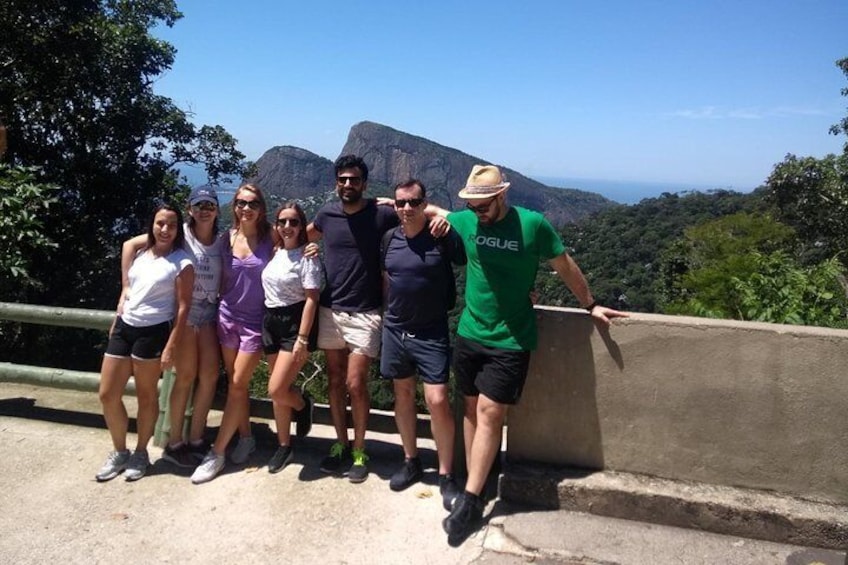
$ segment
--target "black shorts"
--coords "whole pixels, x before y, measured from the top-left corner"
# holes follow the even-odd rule
[[[277,354],[280,350],[291,352],[297,339],[304,309],[306,302],[304,301],[288,306],[273,308],[266,308],[263,320],[262,331],[262,341],[264,352],[267,355]],[[307,350],[311,352],[316,349],[318,331],[317,308],[308,338]]]
[[[417,373],[423,382],[429,384],[445,384],[449,381],[450,358],[450,345],[448,326],[412,333],[383,324],[380,369],[382,377],[386,379],[394,379],[410,377]]]
[[[134,327],[124,322],[120,316],[116,320],[114,328],[110,336],[105,355],[110,357],[123,358],[131,357],[140,360],[152,360],[160,358],[171,333],[172,321],[167,321],[152,326]]]
[[[498,403],[512,405],[519,401],[526,380],[530,357],[530,351],[511,350],[489,347],[457,335],[453,359],[453,367],[459,388],[465,396],[477,396],[481,393]]]

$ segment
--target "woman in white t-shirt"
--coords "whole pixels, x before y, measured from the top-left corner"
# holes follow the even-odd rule
[[[149,465],[147,446],[153,433],[159,410],[157,386],[161,372],[173,366],[177,345],[186,325],[194,280],[194,269],[191,258],[182,248],[184,237],[181,213],[178,208],[165,203],[156,208],[148,227],[147,245],[135,258],[122,279],[122,291],[102,364],[99,394],[114,450],[96,475],[98,481],[108,481],[124,471],[127,481],[137,480],[144,476]],[[125,447],[129,419],[122,397],[131,375],[135,380],[138,404],[136,449],[132,453]]]
[[[176,348],[175,377],[169,398],[170,429],[168,442],[163,450],[163,459],[183,468],[193,468],[200,462],[211,447],[204,437],[207,418],[214,399],[220,367],[220,348],[216,331],[219,293],[222,269],[222,241],[218,233],[219,202],[215,190],[206,185],[193,188],[188,198],[187,219],[184,225],[185,240],[183,246],[194,262],[195,275],[187,326]],[[133,257],[146,243],[146,236],[140,235],[125,242],[122,251],[122,269],[128,269]],[[184,415],[191,396],[191,388],[195,384],[192,416],[187,438],[183,436]]]
[[[262,333],[263,346],[270,369],[268,391],[273,404],[279,447],[268,463],[269,472],[278,473],[293,459],[290,429],[293,413],[296,424],[296,434],[300,437],[306,436],[311,429],[313,403],[307,393],[293,389],[294,383],[310,352],[316,348],[317,324],[316,319],[322,271],[318,257],[304,257],[304,249],[307,243],[305,214],[297,203],[289,202],[279,208],[275,215],[274,240],[274,256],[262,273],[262,282],[265,298],[265,311]]]

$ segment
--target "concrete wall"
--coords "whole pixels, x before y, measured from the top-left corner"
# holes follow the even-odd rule
[[[806,327],[641,314],[615,323],[609,332],[600,332],[583,311],[538,307],[539,347],[533,356],[522,401],[509,414],[507,453],[510,460],[530,460],[560,465],[633,472],[674,479],[778,491],[820,501],[848,504],[848,331]]]

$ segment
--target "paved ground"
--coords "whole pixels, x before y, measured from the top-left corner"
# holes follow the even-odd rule
[[[816,550],[571,513],[527,511],[495,502],[489,505],[489,525],[457,547],[449,546],[439,524],[445,516],[432,468],[426,482],[401,493],[390,492],[387,479],[402,456],[394,435],[370,433],[368,446],[372,459],[372,476],[360,486],[320,473],[317,465],[331,443],[329,427],[321,426],[298,447],[294,463],[279,475],[270,475],[264,466],[273,449],[273,436],[266,421],[254,421],[261,447],[244,466],[228,466],[223,475],[206,485],[191,485],[188,471],[178,471],[158,458],[159,448],[150,448],[154,463],[148,476],[132,484],[120,478],[101,485],[92,479],[110,447],[95,394],[0,383],[0,563],[180,563],[219,562],[355,564],[364,563],[444,564],[487,563],[510,565],[529,562],[542,563],[637,564],[708,563],[813,565],[845,565],[845,553]],[[423,453],[426,463],[436,463],[431,444]]]

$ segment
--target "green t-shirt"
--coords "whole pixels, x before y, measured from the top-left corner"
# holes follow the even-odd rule
[[[566,251],[558,234],[541,213],[513,206],[501,221],[489,226],[479,224],[476,214],[469,210],[449,213],[448,220],[462,238],[468,259],[466,271],[465,306],[458,327],[458,335],[487,346],[513,350],[534,350],[537,344],[535,316],[530,298],[540,260],[548,260]]]

